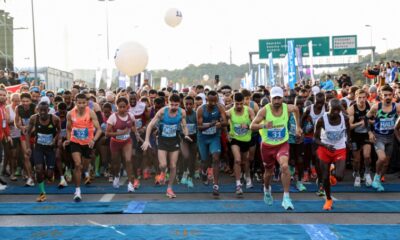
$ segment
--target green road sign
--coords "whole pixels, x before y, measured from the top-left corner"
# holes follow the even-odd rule
[[[332,36],[332,42],[333,54],[334,56],[343,55],[356,55],[357,53],[357,36],[355,35],[351,35],[347,36]]]
[[[277,39],[263,39],[259,40],[259,55],[260,59],[268,58],[268,54],[272,51],[273,58],[280,58],[284,57],[287,53],[287,41],[294,40],[294,44],[296,48],[301,46],[302,52],[303,57],[309,57],[308,46],[309,41],[312,41],[313,47],[313,56],[330,56],[329,37],[313,37],[311,38],[299,38]]]

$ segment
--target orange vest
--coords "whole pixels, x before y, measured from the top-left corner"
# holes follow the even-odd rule
[[[71,115],[72,125],[71,136],[70,141],[81,145],[87,145],[93,140],[94,136],[94,125],[92,120],[90,116],[90,108],[86,107],[84,116],[82,117],[78,117],[77,111],[78,111],[76,106],[75,108],[71,110]]]

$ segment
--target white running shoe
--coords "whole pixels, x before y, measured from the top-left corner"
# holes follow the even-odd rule
[[[63,188],[68,186],[67,181],[65,179],[61,179],[61,180],[58,186],[59,188]]]
[[[372,179],[370,174],[368,173],[369,174],[364,174],[365,180],[365,184],[367,187],[371,187],[372,183]]]
[[[356,176],[358,177],[355,177],[354,186],[355,187],[361,187],[361,180],[360,176]]]
[[[28,186],[32,187],[36,185],[35,184],[32,178],[28,178],[25,185]]]
[[[75,192],[74,195],[73,201],[74,200],[76,202],[80,202],[82,200],[81,193],[79,193]]]
[[[129,193],[135,192],[135,189],[132,183],[130,181],[127,187]]]
[[[2,191],[6,189],[7,187],[7,185],[0,184],[0,191]]]
[[[120,184],[119,177],[114,177],[113,183],[113,187],[115,188],[119,188],[120,186]]]

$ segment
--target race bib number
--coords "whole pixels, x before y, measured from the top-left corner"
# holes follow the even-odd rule
[[[107,124],[108,123],[102,123],[101,125],[101,129],[103,132],[104,134],[106,132]]]
[[[240,124],[234,124],[234,133],[238,136],[243,136],[247,134],[248,130],[247,128],[242,128],[242,125]]]
[[[216,134],[217,131],[216,126],[212,126],[214,127],[211,127],[207,129],[202,132],[203,135],[212,135]]]
[[[310,123],[312,122],[306,122],[305,124],[304,131],[306,134],[311,133],[313,132],[314,128],[312,124]]]
[[[41,145],[45,145],[48,146],[52,145],[53,139],[53,135],[51,134],[47,134],[37,133],[37,143]]]
[[[143,126],[143,122],[142,119],[135,119],[135,124],[137,129],[141,128]]]
[[[345,131],[346,130],[343,130],[339,131],[327,131],[326,133],[327,139],[331,140],[329,141],[334,141],[334,142],[338,141],[344,137]]]
[[[22,118],[22,123],[24,126],[28,126],[29,124],[29,118]]]
[[[66,129],[61,129],[60,135],[62,136],[60,137],[66,138],[67,134],[67,133]]]
[[[87,140],[89,136],[88,128],[74,128],[73,131],[73,135],[76,139],[81,140]]]
[[[187,128],[190,136],[191,135],[192,135],[196,133],[197,132],[196,129],[196,125],[194,124],[187,124]]]
[[[380,119],[380,130],[385,131],[389,130],[393,130],[395,125],[395,121],[394,118],[388,118],[386,119]]]
[[[122,135],[120,135],[116,136],[116,139],[119,140],[124,141],[129,139],[130,137],[130,132],[127,133]],[[118,129],[117,132],[122,132],[123,130]]]
[[[178,125],[169,125],[165,124],[163,125],[162,136],[165,137],[174,137],[176,136],[177,126]]]
[[[282,128],[275,128],[269,129],[267,130],[267,134],[268,138],[272,140],[273,141],[279,141],[283,140],[286,134],[286,128],[284,127],[280,127]]]

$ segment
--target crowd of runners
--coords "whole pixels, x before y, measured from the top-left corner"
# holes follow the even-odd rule
[[[39,186],[38,202],[46,201],[45,183],[54,182],[61,188],[75,183],[74,201],[82,201],[81,184],[89,184],[97,178],[106,178],[115,189],[122,185],[121,177],[127,177],[127,192],[134,193],[143,180],[154,179],[154,184],[166,186],[166,197],[175,198],[174,184],[184,184],[193,189],[197,183],[209,185],[212,196],[219,197],[220,174],[232,175],[236,186],[235,194],[240,197],[256,182],[263,182],[264,201],[268,206],[273,204],[271,189],[272,181],[282,181],[284,191],[282,205],[286,209],[295,209],[289,194],[291,182],[300,191],[306,191],[310,181],[318,185],[318,195],[327,197],[323,209],[332,210],[331,186],[344,179],[346,166],[351,165],[353,170],[354,188],[364,185],[384,192],[385,175],[394,152],[393,144],[400,139],[400,124],[398,118],[400,111],[400,82],[394,81],[389,84],[352,86],[351,82],[344,82],[339,91],[323,86],[300,85],[293,89],[277,87],[267,88],[260,86],[253,91],[246,89],[236,90],[227,85],[216,90],[206,89],[200,85],[178,91],[169,87],[159,90],[153,89],[145,83],[137,92],[129,88],[110,91],[89,89],[74,85],[72,89],[52,91],[24,85],[15,93],[8,92],[4,87],[0,87],[0,136],[3,155],[0,190],[6,189],[6,183],[24,180],[27,187]]]

